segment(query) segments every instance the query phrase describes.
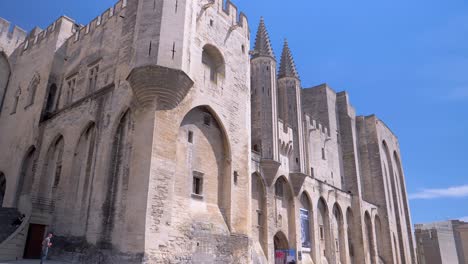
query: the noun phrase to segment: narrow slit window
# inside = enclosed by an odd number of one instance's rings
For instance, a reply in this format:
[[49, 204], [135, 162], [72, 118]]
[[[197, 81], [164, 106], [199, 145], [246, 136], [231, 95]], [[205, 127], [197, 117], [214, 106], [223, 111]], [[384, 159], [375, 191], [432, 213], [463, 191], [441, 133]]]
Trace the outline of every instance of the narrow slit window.
[[261, 210], [257, 210], [257, 225], [258, 227], [262, 227], [262, 212]]
[[193, 143], [193, 132], [192, 131], [188, 131], [188, 141], [189, 143]]
[[322, 148], [322, 159], [325, 160], [326, 158], [326, 154], [325, 156], [326, 152], [325, 154], [325, 148]]
[[321, 226], [319, 227], [320, 235], [320, 239], [323, 240], [324, 240], [324, 233], [323, 226]]

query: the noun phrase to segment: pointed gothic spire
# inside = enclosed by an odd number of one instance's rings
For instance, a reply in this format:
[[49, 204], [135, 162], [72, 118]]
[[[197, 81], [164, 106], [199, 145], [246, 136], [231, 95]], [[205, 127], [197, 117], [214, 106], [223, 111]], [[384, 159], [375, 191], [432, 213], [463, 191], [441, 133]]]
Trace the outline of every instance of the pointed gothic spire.
[[254, 50], [253, 54], [253, 58], [262, 56], [266, 56], [270, 57], [275, 58], [268, 34], [264, 21], [263, 17], [261, 17], [256, 37]]
[[288, 44], [287, 40], [285, 40], [283, 49], [281, 57], [280, 68], [278, 76], [280, 78], [287, 77], [291, 77], [299, 79], [299, 75], [298, 75], [294, 61], [290, 50]]

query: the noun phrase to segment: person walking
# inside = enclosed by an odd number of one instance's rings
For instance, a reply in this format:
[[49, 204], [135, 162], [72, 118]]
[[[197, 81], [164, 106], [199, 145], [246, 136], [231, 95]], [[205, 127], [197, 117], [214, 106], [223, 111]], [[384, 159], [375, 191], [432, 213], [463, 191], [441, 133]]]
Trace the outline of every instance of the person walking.
[[45, 239], [42, 242], [41, 260], [40, 264], [46, 263], [45, 262], [47, 258], [49, 248], [52, 246], [51, 239], [53, 235], [53, 234], [49, 232]]

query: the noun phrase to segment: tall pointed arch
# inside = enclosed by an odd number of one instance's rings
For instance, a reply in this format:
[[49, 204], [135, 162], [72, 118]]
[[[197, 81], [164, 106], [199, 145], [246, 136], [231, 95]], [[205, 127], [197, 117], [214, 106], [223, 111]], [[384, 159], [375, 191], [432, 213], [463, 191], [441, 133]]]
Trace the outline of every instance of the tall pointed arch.
[[75, 223], [72, 229], [77, 235], [84, 235], [87, 229], [89, 208], [91, 196], [92, 186], [94, 178], [94, 168], [96, 148], [96, 127], [93, 121], [86, 126], [81, 135], [75, 148], [72, 165], [71, 186], [73, 188], [70, 192], [69, 200], [78, 202], [77, 206], [73, 208], [74, 210], [73, 214]]
[[36, 150], [35, 146], [31, 146], [27, 151], [22, 161], [16, 189], [15, 202], [15, 206], [19, 206], [20, 197], [23, 195], [30, 195], [32, 187], [34, 172], [35, 168], [34, 163], [34, 159]]
[[367, 257], [367, 263], [374, 264], [375, 264], [375, 242], [373, 234], [374, 229], [372, 225], [372, 221], [370, 215], [368, 211], [366, 211], [364, 215], [365, 229], [366, 246], [367, 250], [367, 254], [366, 259]]
[[102, 209], [102, 218], [101, 229], [102, 231], [99, 243], [102, 248], [112, 248], [113, 241], [119, 238], [114, 236], [113, 231], [117, 229], [124, 228], [127, 203], [127, 194], [129, 178], [129, 170], [124, 168], [129, 167], [129, 160], [131, 153], [131, 122], [130, 111], [126, 110], [118, 120], [116, 129], [113, 136], [112, 141], [111, 152], [109, 156], [109, 164], [105, 189], [105, 200]]
[[356, 227], [353, 213], [351, 208], [349, 206], [346, 212], [347, 231], [348, 241], [348, 252], [350, 260], [350, 264], [355, 264], [356, 262], [356, 255], [354, 247], [356, 239], [354, 233], [355, 231], [356, 233]]
[[413, 261], [415, 261], [416, 258], [415, 253], [413, 249], [415, 248], [413, 243], [411, 223], [410, 215], [410, 211], [408, 206], [408, 202], [406, 190], [406, 186], [404, 177], [403, 170], [400, 158], [397, 152], [395, 150], [393, 153], [393, 157], [396, 165], [396, 169], [398, 177], [400, 190], [402, 198], [402, 205], [404, 212], [406, 223], [406, 231], [408, 235], [409, 240], [410, 254]]
[[389, 175], [388, 175], [391, 180], [391, 191], [392, 195], [391, 195], [393, 202], [393, 210], [395, 217], [397, 230], [399, 251], [400, 255], [400, 259], [401, 263], [405, 263], [405, 254], [403, 238], [402, 230], [401, 217], [400, 211], [401, 205], [398, 193], [399, 192], [394, 170], [395, 170], [391, 157], [390, 151], [386, 141], [382, 141], [382, 147], [384, 152], [385, 160], [387, 164], [389, 171]]
[[324, 198], [322, 197], [318, 200], [317, 209], [317, 218], [319, 231], [318, 232], [319, 246], [321, 259], [325, 259], [327, 263], [332, 263], [333, 255], [332, 249], [334, 248], [332, 244], [330, 225], [329, 213], [328, 206]]
[[267, 239], [268, 233], [267, 208], [266, 203], [266, 188], [262, 179], [259, 173], [253, 173], [251, 176], [251, 187], [252, 191], [251, 195], [252, 203], [251, 207], [252, 225], [255, 237], [260, 244], [264, 254], [266, 257], [268, 254], [268, 243]]
[[342, 264], [346, 263], [346, 244], [345, 240], [344, 221], [343, 214], [341, 208], [337, 202], [333, 207], [333, 226], [332, 224], [333, 231], [334, 243], [336, 255], [337, 263], [342, 263]]

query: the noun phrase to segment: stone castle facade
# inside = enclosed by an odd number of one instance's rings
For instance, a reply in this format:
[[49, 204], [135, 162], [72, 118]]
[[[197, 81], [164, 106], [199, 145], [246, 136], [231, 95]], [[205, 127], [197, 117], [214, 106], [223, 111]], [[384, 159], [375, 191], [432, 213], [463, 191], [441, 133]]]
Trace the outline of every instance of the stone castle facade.
[[61, 17], [45, 30], [36, 29], [28, 34], [18, 28], [11, 34], [6, 22], [0, 24], [0, 147], [0, 176], [3, 207], [14, 207], [26, 215], [23, 232], [25, 238], [16, 244], [18, 257], [35, 251], [32, 240], [49, 229], [56, 234], [52, 255], [57, 258], [68, 258], [80, 263], [272, 263], [293, 259], [298, 263], [362, 264], [383, 263], [407, 264], [416, 262], [407, 197], [398, 141], [388, 127], [375, 116], [357, 116], [346, 92], [337, 93], [325, 84], [304, 90], [287, 43], [278, 62], [273, 52], [264, 22], [260, 22], [254, 47], [250, 49], [250, 33], [246, 16], [231, 3], [218, 0], [122, 0], [86, 26], [78, 25], [70, 18]]

